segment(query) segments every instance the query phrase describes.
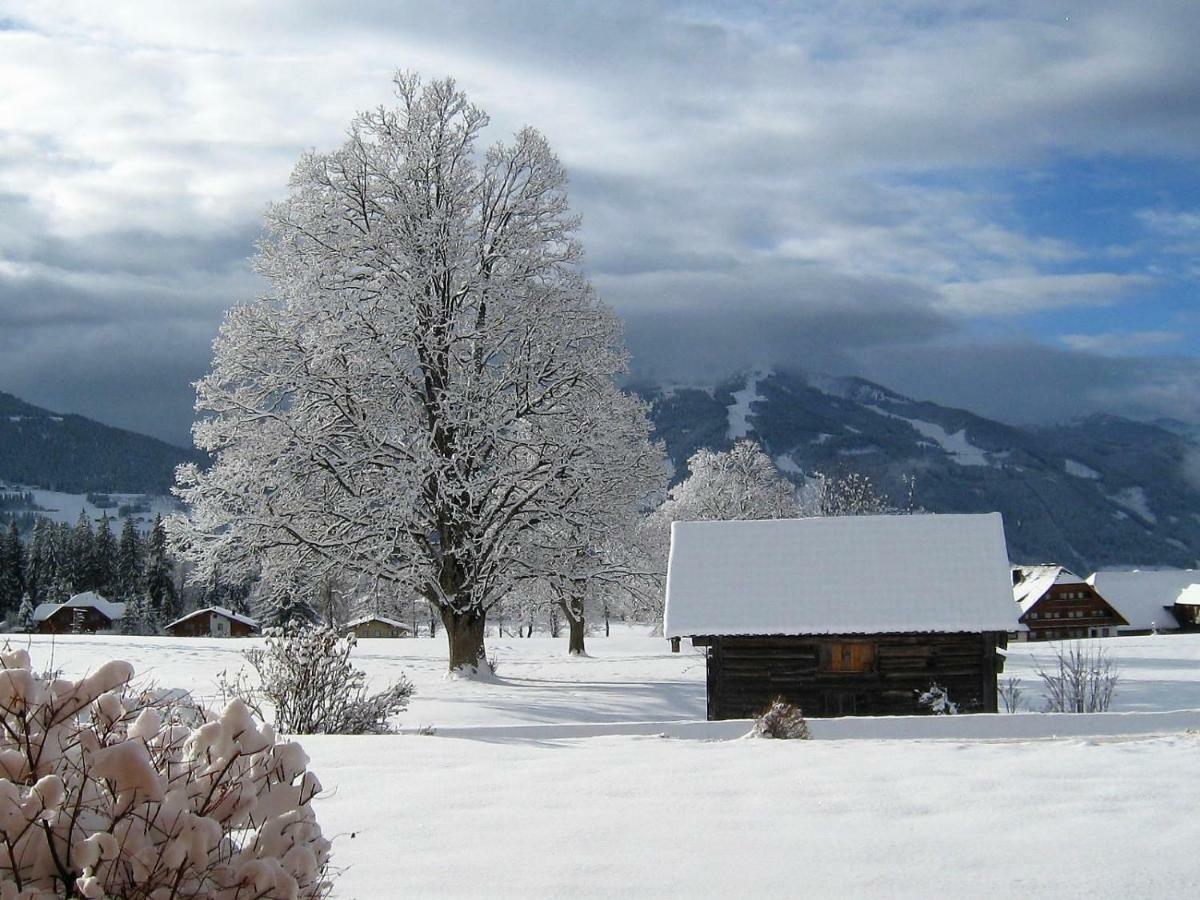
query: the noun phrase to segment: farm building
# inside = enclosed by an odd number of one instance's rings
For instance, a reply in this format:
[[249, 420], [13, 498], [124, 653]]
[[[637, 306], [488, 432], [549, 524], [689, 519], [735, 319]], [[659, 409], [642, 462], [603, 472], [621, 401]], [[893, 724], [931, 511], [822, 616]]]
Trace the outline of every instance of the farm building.
[[1176, 610], [1187, 617], [1187, 603], [1176, 606], [1180, 596], [1194, 584], [1200, 584], [1200, 570], [1168, 569], [1164, 570], [1101, 571], [1090, 576], [1088, 580], [1129, 623], [1118, 630], [1120, 634], [1144, 634], [1177, 631], [1183, 625], [1190, 627], [1190, 623], [1177, 617]]
[[194, 611], [166, 625], [164, 630], [169, 634], [176, 637], [246, 637], [259, 633], [258, 623], [252, 618], [238, 614], [224, 607], [209, 607]]
[[1129, 624], [1087, 581], [1059, 565], [1038, 565], [1034, 566], [1016, 566], [1012, 568], [1013, 593], [1020, 610], [1020, 623], [1025, 627], [1016, 632], [1016, 639], [1033, 641], [1115, 636], [1120, 628]]
[[358, 638], [400, 638], [412, 636], [410, 627], [394, 619], [377, 615], [368, 615], [344, 624], [342, 628], [343, 634], [353, 634]]
[[91, 633], [113, 631], [119, 628], [125, 609], [125, 603], [109, 601], [99, 594], [90, 591], [74, 595], [63, 603], [42, 603], [35, 608], [33, 618], [37, 632], [54, 634], [73, 633]]
[[1176, 599], [1172, 609], [1175, 618], [1179, 621], [1181, 628], [1192, 630], [1200, 628], [1200, 583], [1190, 585], [1183, 590]]
[[672, 527], [664, 629], [666, 638], [686, 637], [706, 649], [708, 719], [753, 717], [780, 694], [811, 716], [906, 714], [922, 712], [919, 695], [937, 683], [963, 711], [997, 711], [996, 682], [1009, 632], [1018, 628], [1001, 517], [994, 513], [983, 515], [864, 516], [752, 521], [676, 522]]

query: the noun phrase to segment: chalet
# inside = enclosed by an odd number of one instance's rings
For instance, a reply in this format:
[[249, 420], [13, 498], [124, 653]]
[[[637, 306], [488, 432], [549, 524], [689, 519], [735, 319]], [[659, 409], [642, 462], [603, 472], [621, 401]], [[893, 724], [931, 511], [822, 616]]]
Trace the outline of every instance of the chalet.
[[1091, 584], [1063, 567], [1056, 564], [1012, 567], [1013, 594], [1020, 611], [1019, 623], [1024, 627], [1015, 633], [1016, 640], [1042, 641], [1075, 638], [1116, 636], [1119, 628], [1129, 626], [1127, 622]]
[[97, 633], [117, 630], [124, 615], [125, 604], [109, 601], [97, 593], [90, 591], [74, 595], [63, 603], [41, 603], [34, 610], [33, 619], [37, 632], [54, 634], [73, 633]]
[[1087, 582], [1096, 588], [1127, 621], [1128, 625], [1119, 629], [1119, 633], [1133, 635], [1179, 631], [1186, 622], [1177, 617], [1177, 611], [1186, 614], [1186, 605], [1176, 606], [1177, 601], [1184, 592], [1194, 584], [1200, 584], [1200, 570], [1169, 569], [1165, 570], [1100, 571], [1090, 576]]
[[411, 636], [411, 628], [398, 620], [378, 615], [368, 615], [344, 624], [341, 631], [345, 634], [352, 634], [359, 639], [368, 638], [402, 638]]
[[1003, 648], [1017, 624], [1001, 517], [994, 513], [983, 515], [870, 516], [751, 521], [677, 522], [672, 527], [664, 628], [666, 638], [690, 637], [694, 646], [706, 647], [708, 719], [748, 718], [762, 711], [779, 694], [811, 716], [906, 714], [922, 712], [918, 695], [937, 683], [963, 711], [996, 712], [998, 674], [1003, 668]]
[[164, 629], [168, 634], [178, 637], [246, 637], [256, 635], [259, 631], [258, 623], [252, 618], [238, 614], [224, 607], [207, 607], [192, 612], [166, 625]]

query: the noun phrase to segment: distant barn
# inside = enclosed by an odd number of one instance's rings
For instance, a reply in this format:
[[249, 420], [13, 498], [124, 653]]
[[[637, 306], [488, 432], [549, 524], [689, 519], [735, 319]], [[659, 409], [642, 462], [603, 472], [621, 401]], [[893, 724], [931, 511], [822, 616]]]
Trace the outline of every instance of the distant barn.
[[397, 620], [379, 615], [368, 615], [349, 622], [342, 626], [342, 634], [352, 634], [359, 639], [368, 638], [400, 638], [409, 637], [411, 633], [410, 627]]
[[74, 595], [63, 603], [42, 603], [35, 608], [33, 618], [37, 632], [54, 634], [111, 632], [119, 629], [125, 610], [125, 604], [108, 600], [96, 592], [89, 591]]
[[1196, 609], [1187, 598], [1195, 598], [1195, 594], [1185, 594], [1194, 585], [1200, 584], [1200, 570], [1163, 569], [1159, 570], [1104, 571], [1096, 572], [1087, 579], [1121, 614], [1129, 624], [1119, 629], [1119, 633], [1132, 635], [1169, 632], [1197, 627]]
[[196, 610], [168, 624], [164, 629], [168, 634], [178, 637], [247, 637], [259, 633], [259, 627], [256, 620], [236, 613], [224, 607], [209, 607]]
[[1001, 517], [994, 513], [983, 515], [862, 516], [759, 521], [677, 522], [672, 528], [664, 629], [667, 638], [690, 637], [694, 645], [707, 648], [708, 719], [747, 718], [760, 712], [779, 694], [811, 716], [907, 714], [923, 711], [918, 695], [937, 683], [962, 712], [997, 711], [997, 675], [1003, 668], [1002, 649], [1018, 623]]

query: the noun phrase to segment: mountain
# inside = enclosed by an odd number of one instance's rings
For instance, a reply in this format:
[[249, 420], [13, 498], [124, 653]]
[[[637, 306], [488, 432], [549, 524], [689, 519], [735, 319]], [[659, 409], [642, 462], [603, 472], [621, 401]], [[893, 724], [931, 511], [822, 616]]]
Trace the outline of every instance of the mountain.
[[60, 415], [29, 404], [11, 395], [0, 392], [0, 481], [70, 493], [115, 492], [161, 495], [169, 492], [175, 466], [183, 462], [202, 461], [202, 455], [195, 451], [174, 446], [150, 437], [104, 425], [79, 415]]
[[772, 369], [739, 375], [713, 387], [641, 384], [634, 388], [651, 403], [653, 421], [680, 476], [686, 472], [686, 460], [698, 447], [725, 449], [739, 436], [755, 437], [783, 471], [799, 481], [805, 474], [861, 472], [895, 499], [907, 497], [911, 478], [915, 505], [931, 512], [1002, 512], [1011, 556], [1015, 562], [1058, 562], [1083, 574], [1108, 566], [1195, 566], [1200, 558], [1200, 446], [1185, 427], [1170, 428], [1102, 415], [1052, 427], [1014, 427], [955, 408], [913, 399], [861, 378], [832, 378]]

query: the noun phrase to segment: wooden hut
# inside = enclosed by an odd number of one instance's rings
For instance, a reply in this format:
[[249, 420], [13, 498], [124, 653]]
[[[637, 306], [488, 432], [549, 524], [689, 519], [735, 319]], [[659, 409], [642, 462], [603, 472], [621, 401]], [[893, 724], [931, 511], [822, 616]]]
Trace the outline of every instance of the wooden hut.
[[357, 638], [403, 638], [411, 636], [411, 628], [398, 620], [378, 615], [368, 615], [349, 622], [342, 626], [342, 634], [352, 634]]
[[196, 610], [166, 625], [164, 630], [170, 635], [178, 637], [246, 637], [256, 635], [259, 631], [258, 623], [252, 618], [238, 614], [226, 608], [220, 607], [208, 607]]
[[41, 633], [61, 634], [68, 633], [92, 633], [113, 631], [119, 628], [120, 622], [124, 615], [125, 604], [108, 600], [95, 592], [89, 591], [74, 595], [63, 603], [42, 603], [35, 608], [33, 618], [37, 631]]
[[708, 719], [749, 718], [764, 710], [775, 696], [782, 696], [811, 716], [910, 714], [925, 711], [918, 697], [936, 683], [963, 712], [994, 712], [997, 708], [996, 676], [1003, 668], [1002, 649], [1018, 623], [1000, 514], [873, 516], [725, 522], [676, 522], [672, 527], [664, 629], [666, 638], [687, 637], [706, 650]]
[[1116, 636], [1119, 629], [1128, 626], [1127, 620], [1088, 582], [1061, 566], [1056, 565], [1014, 566], [1012, 572], [1014, 598], [1020, 609], [1019, 623], [1023, 626], [1016, 634], [1016, 639], [1033, 641]]

